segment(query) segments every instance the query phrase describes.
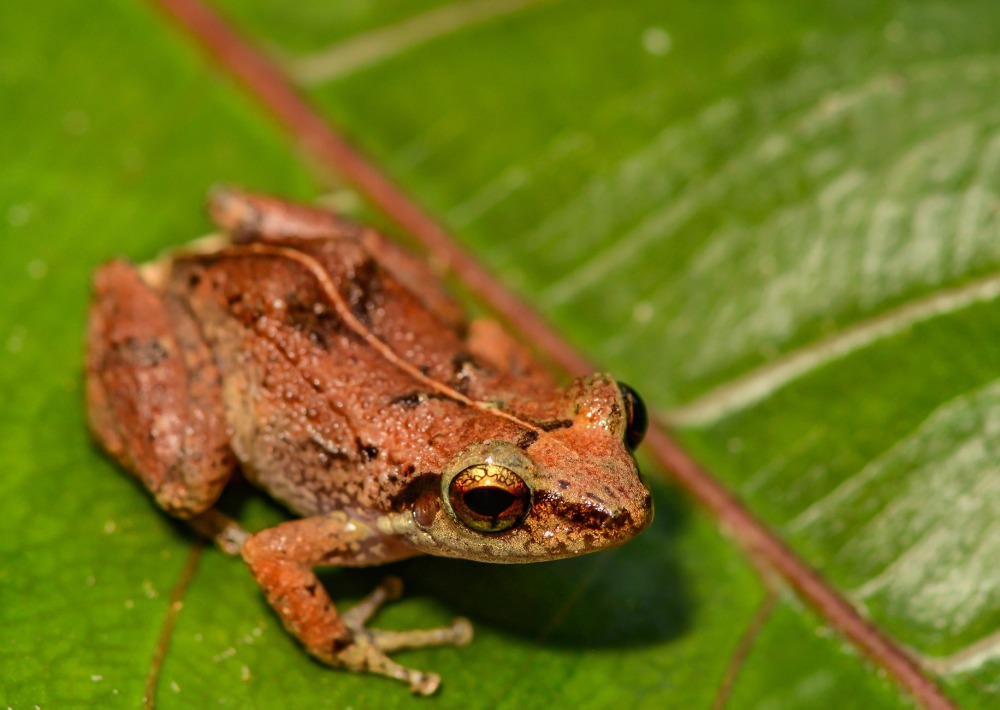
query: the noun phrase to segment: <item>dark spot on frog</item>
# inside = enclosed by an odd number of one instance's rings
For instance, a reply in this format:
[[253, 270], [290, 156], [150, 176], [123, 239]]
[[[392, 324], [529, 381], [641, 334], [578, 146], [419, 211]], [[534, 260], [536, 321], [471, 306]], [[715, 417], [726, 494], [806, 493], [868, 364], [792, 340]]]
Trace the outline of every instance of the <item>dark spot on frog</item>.
[[376, 458], [379, 453], [379, 449], [373, 445], [365, 443], [358, 438], [356, 440], [356, 444], [361, 455], [364, 461], [370, 461]]
[[403, 406], [404, 408], [411, 409], [415, 408], [421, 404], [424, 400], [424, 395], [420, 392], [415, 391], [393, 397], [390, 401], [390, 404]]
[[528, 430], [520, 436], [516, 444], [520, 449], [525, 450], [538, 440], [539, 436], [538, 432], [534, 430]]
[[191, 273], [188, 278], [188, 284], [191, 289], [195, 288], [201, 283], [202, 277], [200, 273]]
[[628, 511], [623, 511], [613, 516], [609, 513], [593, 505], [581, 505], [568, 503], [557, 494], [550, 491], [545, 491], [536, 495], [535, 506], [548, 509], [555, 515], [575, 526], [583, 529], [600, 530], [605, 533], [628, 527], [632, 522], [632, 518]]
[[434, 472], [421, 472], [412, 478], [397, 492], [390, 498], [392, 510], [398, 510], [410, 507], [425, 493], [432, 493], [434, 497], [438, 497], [438, 489], [440, 485], [441, 474]]
[[125, 363], [139, 367], [155, 367], [168, 358], [169, 354], [165, 346], [156, 338], [143, 338], [127, 337], [115, 351]]
[[311, 342], [326, 351], [330, 351], [333, 336], [345, 333], [353, 334], [352, 330], [346, 329], [338, 317], [320, 304], [305, 302], [295, 294], [289, 294], [285, 300], [285, 322], [297, 331], [305, 333]]
[[452, 359], [452, 367], [454, 376], [459, 377], [467, 377], [470, 370], [479, 369], [475, 360], [471, 354], [462, 352], [455, 355]]
[[431, 392], [414, 391], [395, 396], [388, 401], [393, 405], [399, 405], [407, 409], [414, 409], [426, 401], [432, 399], [447, 400], [451, 399], [447, 395], [437, 392]]
[[254, 241], [260, 234], [261, 230], [261, 226], [264, 220], [264, 215], [258, 209], [245, 209], [241, 215], [240, 220], [231, 230], [230, 235], [234, 243], [239, 244], [245, 244]]
[[546, 432], [549, 432], [565, 428], [569, 428], [573, 426], [573, 420], [569, 419], [561, 419], [557, 420], [554, 420], [537, 423], [537, 427]]
[[[304, 459], [308, 460], [310, 452], [313, 458], [326, 470], [330, 470], [335, 467], [342, 468], [347, 464], [352, 462], [352, 458], [346, 450], [340, 449], [334, 449], [324, 444], [322, 440], [311, 438], [298, 441], [298, 446]], [[288, 437], [284, 434], [278, 438], [287, 443]], [[292, 459], [293, 463], [295, 459], [293, 455]]]
[[382, 285], [379, 266], [373, 258], [369, 257], [360, 262], [348, 275], [346, 300], [353, 315], [368, 328], [372, 325], [373, 312], [378, 306], [377, 300], [381, 293]]
[[452, 358], [452, 376], [449, 383], [453, 388], [463, 394], [468, 394], [473, 377], [482, 369], [470, 353], [459, 353]]
[[563, 479], [559, 479], [558, 481], [557, 479], [557, 484], [562, 490], [566, 490], [571, 486], [570, 482]]

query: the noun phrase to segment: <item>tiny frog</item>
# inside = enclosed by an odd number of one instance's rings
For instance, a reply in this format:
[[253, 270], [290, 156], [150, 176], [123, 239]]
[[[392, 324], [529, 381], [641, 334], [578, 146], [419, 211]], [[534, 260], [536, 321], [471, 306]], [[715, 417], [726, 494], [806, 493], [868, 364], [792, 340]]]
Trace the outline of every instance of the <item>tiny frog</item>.
[[[339, 613], [315, 573], [316, 566], [374, 566], [422, 554], [506, 563], [559, 559], [622, 544], [643, 530], [652, 520], [652, 501], [631, 454], [644, 435], [647, 414], [634, 390], [602, 373], [582, 377], [561, 388], [527, 350], [492, 320], [467, 321], [426, 264], [377, 233], [322, 210], [231, 190], [219, 190], [210, 199], [210, 213], [225, 235], [206, 238], [140, 267], [114, 260], [96, 272], [87, 343], [86, 388], [89, 423], [99, 442], [151, 492], [161, 507], [245, 560], [283, 624], [315, 658], [331, 666], [386, 675], [407, 682], [415, 693], [431, 694], [439, 684], [437, 675], [404, 668], [387, 655], [399, 649], [470, 642], [472, 625], [462, 618], [445, 628], [397, 632], [369, 630], [365, 624], [383, 602], [401, 595], [400, 581], [390, 578], [347, 613]], [[217, 499], [236, 470], [300, 517], [250, 535], [214, 508]]]

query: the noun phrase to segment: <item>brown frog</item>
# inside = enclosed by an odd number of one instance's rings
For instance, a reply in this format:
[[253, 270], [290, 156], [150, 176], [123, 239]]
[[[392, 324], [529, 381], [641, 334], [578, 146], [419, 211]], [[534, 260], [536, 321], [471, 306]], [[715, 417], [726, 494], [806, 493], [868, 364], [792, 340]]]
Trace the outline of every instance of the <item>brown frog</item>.
[[[374, 232], [321, 210], [225, 189], [213, 195], [210, 210], [227, 236], [207, 238], [140, 268], [118, 260], [98, 270], [89, 325], [86, 390], [90, 425], [103, 446], [148, 487], [162, 507], [245, 560], [286, 628], [317, 658], [328, 665], [401, 678], [417, 693], [433, 693], [439, 677], [402, 667], [386, 655], [398, 649], [470, 642], [472, 626], [462, 618], [446, 628], [400, 632], [369, 630], [364, 625], [383, 601], [400, 596], [401, 584], [391, 577], [353, 609], [340, 615], [313, 570], [326, 565], [369, 566], [424, 554], [506, 563], [557, 559], [620, 545], [642, 531], [652, 520], [652, 501], [630, 454], [645, 433], [646, 415], [640, 398], [627, 386], [602, 373], [580, 378], [561, 389], [531, 355], [492, 320], [465, 321], [459, 307], [442, 291], [427, 265]], [[245, 477], [302, 517], [252, 535], [212, 508], [238, 465]]]

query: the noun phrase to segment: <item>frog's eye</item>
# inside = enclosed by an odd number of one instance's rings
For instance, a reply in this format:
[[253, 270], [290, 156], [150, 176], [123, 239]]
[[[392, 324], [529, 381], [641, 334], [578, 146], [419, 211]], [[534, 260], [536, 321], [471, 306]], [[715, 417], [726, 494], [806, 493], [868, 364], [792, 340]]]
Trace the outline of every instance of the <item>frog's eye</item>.
[[448, 489], [449, 502], [455, 514], [461, 522], [471, 529], [484, 532], [500, 532], [509, 528], [523, 519], [530, 505], [530, 490], [524, 481], [509, 469], [494, 463], [483, 463], [466, 468], [453, 478]]
[[643, 401], [640, 397], [629, 385], [619, 382], [618, 384], [624, 403], [626, 414], [625, 442], [630, 451], [635, 450], [643, 439], [648, 427], [648, 414]]

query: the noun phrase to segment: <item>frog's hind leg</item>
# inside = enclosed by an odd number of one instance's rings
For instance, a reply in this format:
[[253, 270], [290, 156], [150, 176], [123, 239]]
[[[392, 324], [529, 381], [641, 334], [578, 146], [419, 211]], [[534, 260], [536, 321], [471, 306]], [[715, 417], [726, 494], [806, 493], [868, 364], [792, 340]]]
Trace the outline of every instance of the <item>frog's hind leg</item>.
[[465, 324], [464, 309], [440, 286], [441, 274], [430, 266], [428, 262], [370, 228], [360, 226], [325, 209], [298, 204], [271, 197], [221, 187], [213, 190], [209, 197], [209, 211], [216, 224], [226, 231], [235, 243], [264, 242], [302, 247], [315, 240], [345, 240], [360, 246], [396, 279], [415, 295], [448, 326], [455, 329], [463, 329]]
[[209, 212], [214, 222], [228, 233], [235, 243], [247, 243], [255, 241], [263, 241], [279, 243], [296, 240], [343, 238], [359, 240], [364, 230], [361, 226], [357, 225], [326, 210], [295, 203], [268, 196], [249, 193], [226, 187], [217, 187], [209, 193], [208, 206]]
[[[100, 269], [95, 276], [95, 294], [88, 327], [86, 370], [86, 391], [89, 422], [94, 434], [107, 450], [142, 481], [163, 508], [179, 518], [198, 518], [203, 528], [213, 520], [209, 512], [236, 465], [229, 443], [221, 395], [221, 377], [197, 324], [181, 301], [164, 296], [144, 281], [137, 268], [123, 261], [112, 262]], [[222, 533], [225, 526], [216, 521], [214, 525]]]
[[527, 346], [516, 339], [496, 320], [484, 317], [473, 320], [469, 325], [466, 335], [466, 345], [471, 353], [489, 363], [499, 370], [525, 380], [530, 380], [542, 386], [552, 386], [554, 381], [549, 371], [536, 357]]

